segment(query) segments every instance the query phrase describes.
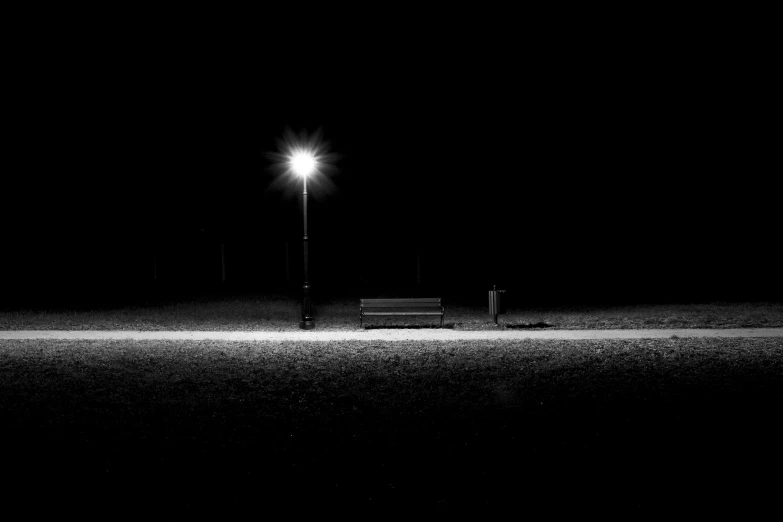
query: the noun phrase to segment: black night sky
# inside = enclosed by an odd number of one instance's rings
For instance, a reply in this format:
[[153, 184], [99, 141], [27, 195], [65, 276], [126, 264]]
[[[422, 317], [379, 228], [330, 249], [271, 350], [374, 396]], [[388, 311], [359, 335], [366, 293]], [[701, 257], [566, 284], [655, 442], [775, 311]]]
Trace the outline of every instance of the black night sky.
[[[339, 159], [327, 180], [310, 184], [311, 279], [315, 298], [408, 293], [476, 296], [480, 303], [493, 284], [507, 288], [518, 302], [768, 299], [781, 297], [780, 254], [776, 252], [779, 195], [772, 186], [777, 172], [763, 60], [723, 41], [648, 31], [637, 37], [633, 27], [611, 34], [586, 30], [565, 39], [554, 34], [463, 29], [460, 34], [433, 33], [423, 40], [398, 34], [375, 40], [327, 33], [304, 41], [240, 39], [196, 44], [186, 38], [111, 37], [111, 28], [90, 37], [27, 43], [13, 81], [16, 95], [8, 99], [11, 130], [3, 185], [4, 229], [2, 282], [8, 302], [44, 303], [64, 296], [119, 300], [143, 294], [154, 280], [175, 292], [198, 293], [220, 282], [220, 244], [225, 245], [226, 283], [233, 292], [272, 292], [301, 283], [301, 186], [281, 183], [268, 160], [285, 131], [321, 133]], [[292, 266], [286, 284], [286, 241]], [[422, 278], [417, 288], [417, 251]]]
[[[646, 512], [764, 512], [780, 495], [766, 473], [780, 462], [781, 358], [778, 310], [783, 299], [781, 232], [779, 52], [778, 16], [727, 4], [697, 6], [447, 3], [372, 3], [320, 4], [263, 2], [221, 13], [218, 4], [153, 5], [21, 4], [4, 11], [3, 148], [0, 194], [0, 439], [2, 470], [21, 509], [163, 512], [270, 513], [302, 510], [377, 513], [439, 512], [524, 513]], [[308, 183], [311, 319], [304, 291], [302, 180], [283, 174], [273, 158], [286, 135], [321, 138], [334, 163]], [[440, 321], [368, 323], [361, 298], [442, 298]], [[506, 322], [486, 309], [493, 285], [505, 292]], [[636, 329], [634, 339], [608, 330]]]

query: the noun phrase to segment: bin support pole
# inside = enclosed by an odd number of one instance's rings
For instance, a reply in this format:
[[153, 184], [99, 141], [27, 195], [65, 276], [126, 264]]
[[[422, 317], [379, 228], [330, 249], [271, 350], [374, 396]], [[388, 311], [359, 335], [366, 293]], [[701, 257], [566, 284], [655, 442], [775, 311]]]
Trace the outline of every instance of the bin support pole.
[[493, 305], [494, 317], [494, 322], [497, 326], [498, 324], [498, 313], [497, 315], [499, 304], [499, 297], [498, 297], [496, 285], [493, 285], [493, 295], [494, 301]]

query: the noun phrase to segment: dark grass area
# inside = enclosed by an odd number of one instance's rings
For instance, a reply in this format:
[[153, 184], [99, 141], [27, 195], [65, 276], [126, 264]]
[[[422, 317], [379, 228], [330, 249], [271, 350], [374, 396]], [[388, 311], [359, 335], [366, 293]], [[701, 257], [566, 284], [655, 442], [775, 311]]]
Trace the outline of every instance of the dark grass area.
[[[643, 304], [541, 307], [532, 306], [511, 308], [498, 317], [498, 326], [489, 313], [485, 294], [472, 299], [445, 300], [444, 328], [459, 330], [482, 330], [539, 328], [568, 329], [745, 328], [783, 327], [783, 302], [724, 302], [677, 304]], [[280, 296], [245, 296], [220, 298], [215, 297], [132, 306], [107, 307], [91, 309], [62, 308], [0, 309], [0, 330], [141, 330], [148, 331], [171, 330], [242, 331], [298, 331], [301, 318], [301, 304], [298, 300]], [[313, 302], [316, 329], [351, 331], [359, 330], [359, 298]], [[367, 317], [364, 321], [364, 329], [391, 328], [436, 328], [441, 324], [438, 317]]]
[[307, 512], [416, 513], [517, 512], [575, 513], [616, 511], [631, 516], [661, 509], [737, 509], [741, 514], [772, 503], [780, 484], [783, 396], [783, 342], [779, 339], [670, 339], [599, 341], [379, 342], [301, 343], [0, 341], [0, 419], [4, 477], [13, 477], [7, 498], [36, 502], [37, 508], [146, 510], [163, 506], [178, 512], [250, 510], [258, 515]]

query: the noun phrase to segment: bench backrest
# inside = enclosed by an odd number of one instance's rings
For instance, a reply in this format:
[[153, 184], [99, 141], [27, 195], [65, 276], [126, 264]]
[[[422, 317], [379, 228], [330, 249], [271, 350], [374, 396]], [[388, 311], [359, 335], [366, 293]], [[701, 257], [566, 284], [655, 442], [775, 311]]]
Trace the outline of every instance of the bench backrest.
[[363, 308], [416, 308], [441, 307], [441, 298], [407, 298], [405, 299], [360, 299], [360, 306]]

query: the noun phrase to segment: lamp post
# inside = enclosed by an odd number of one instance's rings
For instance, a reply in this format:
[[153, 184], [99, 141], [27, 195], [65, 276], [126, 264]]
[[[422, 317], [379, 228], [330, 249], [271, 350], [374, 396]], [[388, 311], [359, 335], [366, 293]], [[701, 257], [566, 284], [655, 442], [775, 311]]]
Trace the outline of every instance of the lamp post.
[[315, 328], [311, 308], [308, 266], [308, 244], [307, 221], [307, 177], [316, 168], [316, 160], [313, 154], [308, 151], [300, 151], [291, 156], [290, 161], [292, 170], [303, 178], [303, 208], [304, 226], [303, 245], [304, 265], [303, 282], [302, 319], [300, 323], [300, 328], [306, 330]]

